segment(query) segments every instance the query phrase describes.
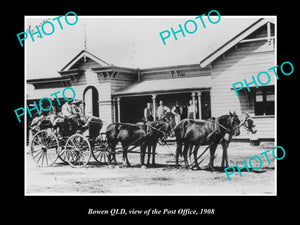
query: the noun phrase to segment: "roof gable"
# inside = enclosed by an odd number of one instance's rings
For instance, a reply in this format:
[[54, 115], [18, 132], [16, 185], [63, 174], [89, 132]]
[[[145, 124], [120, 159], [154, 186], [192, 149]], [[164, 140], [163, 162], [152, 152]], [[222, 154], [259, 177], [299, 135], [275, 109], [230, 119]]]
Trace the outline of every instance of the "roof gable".
[[76, 63], [80, 63], [82, 60], [86, 60], [86, 58], [90, 59], [94, 61], [100, 65], [101, 66], [106, 66], [111, 65], [99, 58], [89, 52], [85, 50], [82, 50], [79, 54], [75, 56], [72, 60], [63, 67], [60, 72], [64, 72], [70, 70], [70, 69], [74, 69], [73, 67]]
[[247, 37], [256, 31], [263, 26], [268, 23], [274, 23], [270, 20], [265, 18], [260, 18], [252, 24], [222, 45], [203, 59], [200, 62], [200, 66], [203, 68], [210, 64], [220, 56], [233, 47]]

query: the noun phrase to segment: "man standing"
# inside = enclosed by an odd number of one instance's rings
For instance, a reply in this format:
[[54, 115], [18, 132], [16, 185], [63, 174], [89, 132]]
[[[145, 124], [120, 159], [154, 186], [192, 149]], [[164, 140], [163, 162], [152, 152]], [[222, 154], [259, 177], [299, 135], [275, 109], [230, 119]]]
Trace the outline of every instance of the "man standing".
[[191, 119], [196, 119], [197, 108], [196, 107], [192, 100], [189, 100], [188, 113], [188, 118]]
[[182, 112], [181, 119], [186, 119], [188, 116], [188, 107], [186, 103], [185, 102], [182, 108]]
[[144, 117], [146, 122], [150, 121], [154, 121], [153, 120], [152, 112], [151, 103], [149, 103], [148, 101], [147, 106], [144, 110]]
[[165, 116], [165, 113], [170, 112], [170, 109], [166, 106], [163, 105], [163, 101], [161, 99], [159, 102], [159, 105], [157, 109], [157, 116], [159, 120], [161, 120], [164, 114]]
[[179, 106], [178, 101], [176, 101], [174, 106], [173, 107], [171, 111], [175, 116], [175, 121], [176, 125], [180, 122], [182, 113], [182, 108]]

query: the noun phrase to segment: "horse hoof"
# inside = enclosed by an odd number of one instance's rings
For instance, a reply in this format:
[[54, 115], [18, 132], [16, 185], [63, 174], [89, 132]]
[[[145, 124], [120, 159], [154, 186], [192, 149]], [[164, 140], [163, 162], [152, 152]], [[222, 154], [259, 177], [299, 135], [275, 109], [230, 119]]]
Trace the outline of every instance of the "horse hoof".
[[200, 170], [200, 167], [198, 166], [194, 166], [190, 169], [194, 171], [195, 170]]
[[146, 165], [142, 165], [141, 168], [142, 169], [146, 169], [147, 168]]

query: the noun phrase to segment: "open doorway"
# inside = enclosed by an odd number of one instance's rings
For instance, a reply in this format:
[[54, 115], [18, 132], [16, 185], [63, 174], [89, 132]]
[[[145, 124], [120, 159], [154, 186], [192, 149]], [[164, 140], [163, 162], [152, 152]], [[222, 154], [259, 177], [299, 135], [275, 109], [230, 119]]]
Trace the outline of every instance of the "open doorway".
[[[134, 123], [143, 121], [144, 117], [144, 110], [148, 102], [151, 104], [151, 108], [153, 109], [153, 104], [152, 95], [145, 96], [131, 96], [121, 97], [120, 106], [120, 118], [122, 122]], [[182, 115], [181, 119], [187, 118], [187, 109], [189, 101], [192, 99], [191, 92], [184, 92], [180, 93], [160, 94], [156, 94], [156, 110], [161, 99], [164, 105], [168, 107], [171, 110], [175, 104], [176, 101], [178, 101], [180, 107], [185, 108], [186, 112], [186, 116]], [[202, 119], [207, 119], [211, 117], [210, 91], [203, 91], [201, 95], [201, 111]], [[195, 102], [198, 110], [198, 102], [196, 97]], [[199, 117], [199, 113], [197, 113], [196, 116], [197, 120]]]
[[122, 122], [135, 123], [143, 121], [144, 115], [144, 109], [146, 106], [147, 102], [153, 103], [152, 102], [152, 97], [150, 96], [135, 96], [131, 97], [122, 97], [120, 103], [120, 109], [121, 107], [120, 114], [120, 118]]
[[84, 90], [83, 94], [84, 110], [85, 115], [88, 116], [94, 116], [99, 117], [99, 113], [98, 96], [98, 90], [93, 86], [89, 86]]

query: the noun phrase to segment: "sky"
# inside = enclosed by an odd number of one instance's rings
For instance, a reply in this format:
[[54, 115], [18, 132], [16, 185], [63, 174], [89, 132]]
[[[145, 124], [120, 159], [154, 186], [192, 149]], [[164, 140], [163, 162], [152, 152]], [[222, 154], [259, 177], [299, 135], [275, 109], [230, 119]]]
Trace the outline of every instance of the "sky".
[[[199, 19], [195, 19], [196, 16], [163, 16], [157, 17], [149, 16], [145, 17], [143, 16], [135, 17], [131, 16], [113, 17], [78, 16], [78, 22], [71, 26], [66, 23], [63, 16], [61, 19], [63, 30], [61, 30], [57, 22], [53, 21], [55, 28], [53, 34], [47, 36], [43, 34], [43, 38], [36, 38], [34, 43], [29, 36], [25, 42], [25, 72], [26, 79], [43, 78], [60, 76], [58, 72], [82, 50], [84, 49], [84, 25], [86, 33], [87, 50], [106, 62], [113, 65], [134, 68], [149, 68], [163, 66], [169, 66], [191, 64], [197, 64], [210, 53], [240, 32], [260, 17], [223, 16], [218, 24], [213, 24], [208, 21], [207, 17], [203, 17], [206, 28], [203, 27]], [[178, 24], [184, 25], [187, 20], [194, 20], [197, 24], [198, 29], [195, 33], [191, 34], [186, 33], [184, 38], [181, 33], [177, 34], [178, 40], [175, 40], [173, 36], [165, 40], [167, 45], [163, 44], [159, 33], [165, 30], [171, 31], [171, 26], [175, 31], [179, 29]], [[42, 23], [43, 20], [51, 19], [58, 16], [26, 16], [24, 25], [26, 30]], [[50, 32], [50, 24], [44, 27], [46, 31]], [[212, 17], [212, 20], [217, 20], [217, 17]], [[194, 30], [191, 24], [190, 30]], [[75, 21], [70, 18], [71, 23]]]

